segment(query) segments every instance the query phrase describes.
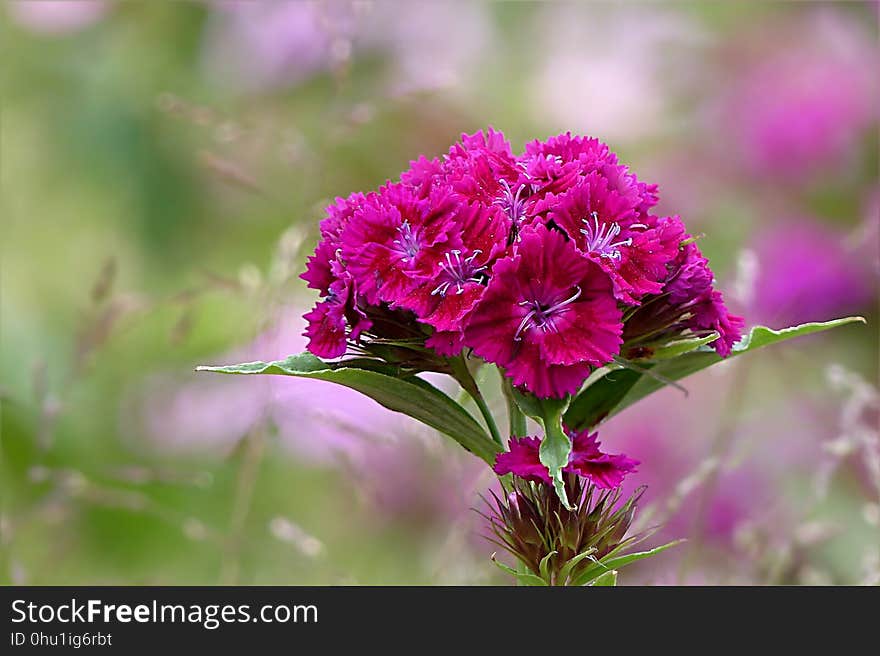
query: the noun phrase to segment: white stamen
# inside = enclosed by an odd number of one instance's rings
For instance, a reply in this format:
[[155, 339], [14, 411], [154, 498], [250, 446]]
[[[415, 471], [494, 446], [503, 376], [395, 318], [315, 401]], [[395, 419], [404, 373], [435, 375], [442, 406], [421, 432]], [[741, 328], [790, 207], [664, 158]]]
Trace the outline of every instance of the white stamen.
[[519, 303], [520, 306], [528, 307], [532, 308], [523, 318], [516, 331], [514, 337], [514, 341], [521, 341], [523, 331], [532, 324], [533, 320], [537, 317], [537, 321], [534, 326], [545, 332], [549, 329], [556, 330], [553, 320], [553, 315], [577, 300], [582, 295], [582, 290], [578, 285], [574, 294], [570, 297], [543, 310], [537, 301], [524, 301]]
[[[601, 257], [617, 260], [621, 258], [619, 247], [632, 245], [632, 237], [617, 242], [613, 241], [621, 232], [621, 227], [617, 222], [599, 224], [598, 212], [592, 211], [591, 216], [593, 223], [591, 224], [588, 218], [582, 219], [587, 227], [579, 231], [587, 237], [586, 247], [589, 251], [596, 253]], [[635, 224], [641, 228], [643, 224]]]

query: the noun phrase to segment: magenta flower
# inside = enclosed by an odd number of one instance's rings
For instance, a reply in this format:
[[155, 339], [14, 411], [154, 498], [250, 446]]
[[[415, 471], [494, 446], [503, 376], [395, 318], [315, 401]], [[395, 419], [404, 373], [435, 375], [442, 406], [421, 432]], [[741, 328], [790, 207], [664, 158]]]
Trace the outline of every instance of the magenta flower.
[[650, 214], [650, 209], [658, 202], [657, 186], [642, 183], [621, 164], [606, 145], [596, 140], [566, 133], [542, 142], [538, 141], [528, 144], [522, 162], [525, 179], [532, 183], [533, 214], [545, 216], [547, 223], [562, 229], [581, 251], [599, 263], [612, 277], [615, 296], [627, 304], [638, 304], [643, 295], [659, 293], [668, 274], [668, 266], [676, 256], [685, 229], [677, 217], [659, 218]]
[[569, 461], [568, 470], [590, 480], [596, 487], [608, 489], [619, 487], [627, 474], [636, 472], [636, 466], [640, 463], [622, 454], [607, 454], [600, 451], [600, 444], [597, 440], [598, 434], [587, 431], [583, 431], [572, 435], [572, 451]]
[[737, 155], [752, 176], [792, 182], [807, 182], [819, 175], [847, 169], [858, 157], [866, 132], [877, 123], [877, 78], [869, 72], [878, 68], [878, 51], [876, 42], [857, 20], [849, 20], [843, 12], [819, 10], [808, 15], [806, 19], [786, 26], [775, 25], [745, 62], [737, 61], [737, 69], [743, 72], [732, 78], [726, 103], [720, 118], [730, 132], [731, 144], [724, 156]]
[[553, 207], [547, 217], [565, 231], [583, 253], [588, 255], [608, 272], [614, 282], [615, 297], [624, 302], [636, 305], [644, 295], [660, 293], [668, 273], [667, 267], [676, 257], [685, 230], [677, 218], [660, 219], [640, 212], [640, 206], [644, 203], [637, 186], [631, 185], [628, 195], [611, 188], [610, 182], [596, 171], [586, 176], [573, 188], [553, 200]]
[[304, 335], [309, 338], [308, 350], [320, 357], [332, 359], [342, 356], [346, 351], [347, 340], [357, 340], [362, 332], [370, 328], [373, 324], [357, 304], [355, 288], [355, 283], [348, 272], [342, 272], [337, 279], [330, 284], [327, 298], [304, 316], [308, 324]]
[[692, 307], [693, 316], [688, 322], [688, 326], [696, 332], [711, 330], [719, 333], [719, 338], [710, 345], [724, 358], [730, 354], [733, 346], [741, 339], [745, 321], [740, 317], [729, 313], [723, 300], [722, 294], [715, 289], [695, 301]]
[[[562, 471], [574, 473], [589, 480], [598, 488], [609, 489], [619, 487], [628, 473], [635, 473], [638, 462], [622, 454], [608, 454], [601, 452], [596, 433], [582, 432], [572, 434], [572, 450], [568, 464]], [[495, 474], [502, 475], [510, 473], [527, 480], [549, 484], [551, 481], [547, 467], [542, 464], [539, 457], [540, 439], [536, 437], [514, 438], [510, 440], [509, 451], [498, 455], [494, 468]]]
[[462, 206], [454, 221], [455, 229], [451, 229], [442, 260], [438, 263], [432, 275], [424, 275], [423, 282], [404, 299], [400, 301], [400, 305], [415, 312], [420, 320], [436, 328], [438, 332], [460, 331], [464, 318], [474, 307], [486, 288], [484, 283], [488, 280], [489, 270], [499, 256], [506, 251], [507, 226], [498, 213], [476, 203]]
[[729, 356], [732, 346], [741, 339], [744, 322], [742, 318], [729, 313], [724, 303], [721, 293], [713, 289], [714, 275], [708, 265], [708, 260], [704, 257], [695, 243], [691, 243], [682, 248], [678, 261], [679, 267], [667, 283], [664, 290], [669, 296], [669, 303], [676, 310], [686, 313], [685, 325], [696, 332], [705, 331], [717, 331], [721, 337], [711, 344], [721, 356]]
[[516, 254], [498, 261], [492, 271], [492, 278], [465, 331], [465, 342], [479, 356], [502, 367], [516, 386], [524, 386], [539, 396], [560, 396], [575, 392], [593, 367], [607, 364], [618, 351], [621, 343], [621, 313], [611, 293], [611, 280], [598, 265], [581, 255], [562, 233], [540, 226], [523, 234]]
[[307, 282], [310, 288], [320, 290], [324, 296], [329, 293], [330, 285], [335, 278], [332, 268], [334, 262], [338, 262], [338, 252], [341, 248], [341, 233], [351, 220], [354, 212], [366, 202], [366, 196], [361, 193], [353, 193], [347, 199], [337, 198], [335, 203], [327, 207], [327, 216], [320, 224], [321, 239], [314, 254], [308, 258], [305, 272], [299, 276]]
[[655, 340], [660, 337], [671, 336], [686, 330], [702, 336], [716, 330], [720, 337], [710, 345], [723, 357], [729, 355], [733, 346], [741, 339], [744, 322], [742, 318], [729, 313], [720, 292], [713, 288], [714, 275], [695, 243], [691, 242], [680, 248], [677, 256], [669, 267], [670, 273], [664, 284], [662, 293], [655, 301], [633, 313], [627, 320], [623, 336], [628, 346], [639, 347], [642, 336], [651, 336]]
[[551, 481], [547, 467], [541, 463], [539, 458], [540, 438], [536, 437], [525, 437], [521, 438], [511, 437], [508, 451], [498, 454], [493, 470], [500, 476], [511, 473], [523, 479], [538, 482], [550, 483]]
[[799, 217], [775, 223], [756, 235], [754, 250], [757, 257], [757, 278], [751, 308], [757, 319], [772, 324], [793, 324], [826, 319], [831, 316], [857, 311], [876, 296], [876, 281], [863, 254], [847, 247], [845, 243], [845, 234], [808, 217]]
[[409, 169], [401, 173], [400, 179], [402, 183], [413, 188], [420, 197], [426, 197], [437, 182], [443, 179], [444, 175], [444, 167], [439, 158], [429, 159], [422, 154], [418, 159], [411, 161]]
[[439, 188], [429, 194], [428, 198], [420, 198], [411, 187], [400, 184], [388, 184], [377, 193], [370, 194], [357, 213], [357, 221], [350, 221], [340, 236], [342, 256], [359, 292], [371, 306], [383, 302], [394, 304], [400, 302], [417, 287], [421, 277], [434, 275], [448, 249], [449, 233], [453, 228], [451, 219], [456, 207], [455, 200], [448, 189]]
[[326, 300], [319, 303], [309, 312], [304, 315], [304, 319], [308, 322], [308, 326], [304, 334], [309, 338], [308, 350], [322, 358], [337, 358], [345, 354], [347, 342], [346, 323], [344, 314], [345, 302], [334, 295]]
[[520, 180], [521, 172], [509, 144], [502, 133], [489, 128], [485, 133], [481, 131], [471, 135], [463, 135], [461, 141], [451, 147], [443, 164], [442, 181], [467, 201], [479, 203], [507, 218], [509, 230], [515, 232], [524, 225], [526, 217], [526, 198], [528, 193]]
[[[526, 144], [525, 154], [520, 158], [520, 166], [539, 197], [550, 193], [558, 195], [572, 188], [585, 176], [595, 173], [606, 182], [607, 188], [631, 199], [638, 214], [645, 214], [658, 203], [657, 185], [642, 183], [619, 162], [616, 156], [607, 145], [597, 139], [574, 135], [568, 132], [542, 141], [537, 140]], [[543, 207], [542, 211], [552, 208], [552, 203]]]
[[572, 135], [567, 133], [543, 141], [536, 140], [527, 144], [521, 160], [525, 179], [532, 185], [533, 191], [543, 194], [559, 194], [572, 187], [578, 180], [581, 174], [600, 170], [607, 164], [616, 164], [616, 157], [605, 144], [597, 139]]

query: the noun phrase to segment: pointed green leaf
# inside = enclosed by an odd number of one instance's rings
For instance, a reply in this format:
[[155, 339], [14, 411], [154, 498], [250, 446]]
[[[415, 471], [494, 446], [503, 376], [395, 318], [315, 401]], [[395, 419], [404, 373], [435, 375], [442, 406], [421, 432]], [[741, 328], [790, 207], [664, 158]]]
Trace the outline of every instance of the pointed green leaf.
[[562, 469], [568, 464], [572, 447], [571, 439], [562, 429], [560, 416], [556, 415], [542, 422], [544, 429], [544, 436], [540, 443], [539, 456], [541, 463], [547, 466], [556, 493], [560, 500], [567, 509], [574, 510], [574, 506], [568, 500], [562, 476]]
[[[665, 386], [664, 382], [655, 377], [634, 370], [609, 370], [604, 376], [594, 379], [571, 403], [564, 416], [565, 425], [574, 430], [588, 429]], [[808, 323], [780, 330], [775, 330], [762, 326], [755, 326], [746, 337], [733, 347], [730, 357], [735, 357], [786, 340], [857, 322], [866, 323], [862, 317], [849, 317], [832, 321]], [[668, 359], [639, 362], [641, 366], [672, 382], [679, 380], [724, 360], [707, 345], [702, 345], [694, 350]]]
[[551, 582], [550, 567], [550, 562], [553, 557], [557, 554], [557, 551], [551, 551], [543, 558], [539, 564], [539, 569], [542, 579], [549, 583]]
[[512, 395], [517, 405], [523, 413], [532, 418], [539, 421], [543, 421], [546, 417], [556, 414], [560, 415], [566, 410], [571, 399], [570, 395], [562, 398], [539, 398], [528, 392], [523, 391], [511, 386]]
[[495, 554], [493, 554], [491, 558], [492, 561], [498, 568], [516, 578], [523, 586], [540, 587], [544, 587], [548, 586], [547, 582], [535, 575], [529, 572], [520, 572], [502, 563], [495, 558]]
[[577, 586], [586, 585], [601, 575], [607, 573], [612, 570], [618, 570], [627, 565], [632, 563], [655, 555], [663, 551], [684, 541], [685, 540], [677, 540], [649, 550], [641, 552], [637, 552], [614, 557], [606, 557], [597, 561], [578, 576], [574, 580], [570, 585]]
[[539, 454], [541, 463], [548, 467], [552, 483], [558, 496], [566, 508], [573, 509], [567, 497], [562, 477], [562, 468], [568, 464], [571, 448], [571, 440], [563, 430], [561, 418], [572, 398], [567, 395], [563, 398], [540, 398], [512, 387], [512, 399], [524, 414], [540, 422], [544, 430], [544, 435], [541, 441]]
[[568, 561], [561, 569], [558, 576], [558, 582], [565, 586], [574, 568], [584, 559], [588, 557], [597, 550], [593, 547], [592, 547], [587, 550], [577, 555]]
[[[643, 376], [639, 371], [626, 369], [609, 369], [603, 377], [596, 380], [590, 385], [582, 390], [569, 407], [564, 416], [564, 421], [570, 429], [581, 431], [592, 427], [608, 417], [623, 409], [621, 405], [624, 399], [634, 386]], [[647, 362], [642, 366], [651, 366]]]
[[548, 585], [543, 579], [530, 573], [517, 572], [515, 575], [519, 583], [524, 586], [535, 587], [547, 587]]
[[562, 477], [562, 468], [568, 464], [571, 448], [571, 440], [563, 429], [561, 418], [572, 398], [568, 395], [561, 399], [553, 398], [539, 398], [529, 393], [512, 388], [512, 396], [516, 404], [524, 414], [540, 422], [544, 430], [539, 453], [541, 463], [547, 466], [555, 490], [563, 505], [570, 510], [574, 509], [567, 497]]
[[612, 570], [604, 573], [599, 576], [590, 584], [595, 587], [616, 586], [617, 582], [618, 574], [617, 570]]
[[657, 361], [669, 359], [691, 352], [703, 346], [707, 346], [719, 338], [719, 333], [713, 331], [710, 335], [702, 337], [698, 337], [674, 341], [661, 347], [655, 348], [649, 360], [653, 361]]
[[336, 383], [356, 390], [373, 399], [388, 409], [405, 414], [453, 438], [466, 449], [491, 464], [501, 447], [495, 443], [466, 410], [441, 391], [426, 381], [414, 376], [397, 377], [395, 367], [376, 365], [370, 369], [351, 367], [345, 361], [338, 363], [326, 363], [311, 354], [304, 353], [273, 362], [255, 362], [224, 366], [198, 367], [196, 371], [204, 371], [231, 374], [274, 374], [316, 379]]
[[618, 569], [632, 563], [655, 555], [684, 542], [684, 540], [675, 540], [673, 541], [646, 551], [632, 553], [605, 559], [602, 563], [607, 569]]

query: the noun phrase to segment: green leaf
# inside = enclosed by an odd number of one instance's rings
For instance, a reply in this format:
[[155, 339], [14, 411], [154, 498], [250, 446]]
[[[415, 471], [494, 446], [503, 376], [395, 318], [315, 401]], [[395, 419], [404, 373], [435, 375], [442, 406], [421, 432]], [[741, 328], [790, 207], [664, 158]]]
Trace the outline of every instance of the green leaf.
[[600, 561], [607, 569], [618, 569], [632, 563], [655, 555], [672, 547], [684, 542], [684, 540], [676, 540], [649, 550], [604, 559], [604, 561]]
[[561, 471], [568, 463], [572, 445], [571, 440], [562, 427], [562, 415], [566, 410], [571, 399], [568, 394], [563, 398], [539, 398], [529, 393], [512, 388], [512, 396], [516, 404], [524, 414], [540, 422], [544, 430], [544, 436], [541, 441], [539, 455], [541, 463], [547, 466], [556, 493], [563, 505], [570, 510], [575, 510], [567, 498]]
[[562, 414], [566, 410], [572, 397], [568, 396], [561, 398], [539, 398], [530, 393], [522, 391], [516, 388], [511, 386], [512, 394], [514, 400], [522, 412], [535, 420], [542, 421], [547, 417], [554, 414]]
[[565, 507], [570, 510], [575, 510], [574, 506], [568, 500], [562, 475], [562, 470], [568, 463], [572, 447], [571, 439], [563, 430], [561, 424], [561, 416], [557, 414], [542, 422], [544, 429], [544, 436], [540, 444], [539, 456], [541, 463], [547, 466], [557, 495]]
[[550, 566], [550, 562], [553, 557], [559, 552], [556, 551], [551, 551], [540, 561], [539, 565], [539, 569], [542, 579], [546, 581], [549, 585], [551, 583]]
[[656, 361], [670, 359], [693, 351], [703, 346], [705, 346], [715, 341], [720, 337], [719, 333], [713, 331], [710, 335], [686, 339], [677, 340], [655, 349], [649, 360]]
[[571, 585], [576, 586], [582, 586], [589, 583], [598, 577], [613, 570], [618, 570], [625, 566], [637, 561], [653, 556], [663, 551], [684, 541], [685, 540], [677, 540], [646, 551], [632, 553], [614, 557], [606, 557], [601, 560], [598, 560], [573, 580]]
[[[579, 393], [569, 406], [563, 418], [567, 428], [580, 431], [594, 426], [665, 386], [664, 382], [643, 372], [628, 370], [609, 370], [605, 375], [595, 379]], [[734, 346], [728, 359], [786, 340], [857, 322], [866, 323], [862, 317], [848, 317], [831, 321], [808, 323], [781, 330], [775, 330], [762, 326], [755, 326], [746, 337]], [[640, 361], [640, 366], [668, 380], [677, 381], [724, 360], [707, 345], [702, 345], [693, 350], [668, 359]]]
[[503, 571], [515, 577], [523, 586], [544, 587], [548, 586], [548, 583], [541, 578], [529, 572], [520, 572], [502, 563], [496, 559], [495, 554], [492, 554], [491, 559], [496, 566]]
[[464, 447], [491, 465], [501, 447], [493, 441], [469, 413], [452, 399], [428, 382], [414, 376], [400, 377], [396, 375], [396, 367], [375, 365], [370, 369], [351, 367], [345, 361], [338, 363], [326, 363], [311, 354], [304, 353], [273, 362], [255, 362], [224, 366], [201, 366], [196, 370], [229, 374], [274, 374], [316, 379], [334, 383], [354, 389], [370, 397], [388, 409], [405, 414], [451, 437]]
[[595, 587], [616, 586], [618, 574], [617, 570], [611, 570], [600, 575], [590, 584]]
[[561, 569], [558, 576], [558, 582], [565, 586], [574, 568], [584, 559], [588, 557], [597, 550], [593, 547], [592, 547], [577, 555], [568, 561]]

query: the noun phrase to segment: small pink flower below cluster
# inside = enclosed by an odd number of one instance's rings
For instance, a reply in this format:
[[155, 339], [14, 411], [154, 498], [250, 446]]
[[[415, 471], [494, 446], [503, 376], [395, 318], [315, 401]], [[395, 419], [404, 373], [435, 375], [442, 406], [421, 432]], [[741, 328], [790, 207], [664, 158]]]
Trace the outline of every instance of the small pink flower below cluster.
[[[635, 472], [638, 462], [622, 454], [607, 454], [600, 451], [597, 433], [582, 432], [571, 434], [572, 448], [568, 464], [563, 471], [577, 474], [593, 483], [597, 488], [608, 489], [619, 487], [627, 474]], [[527, 480], [549, 484], [551, 480], [547, 467], [540, 462], [540, 439], [536, 437], [514, 438], [510, 440], [509, 451], [498, 455], [494, 468], [495, 473], [499, 475], [511, 474]]]

